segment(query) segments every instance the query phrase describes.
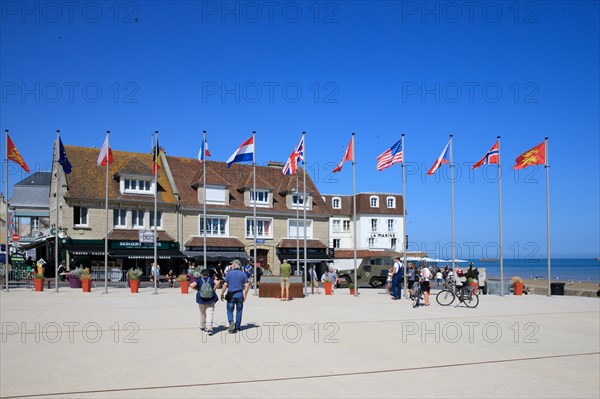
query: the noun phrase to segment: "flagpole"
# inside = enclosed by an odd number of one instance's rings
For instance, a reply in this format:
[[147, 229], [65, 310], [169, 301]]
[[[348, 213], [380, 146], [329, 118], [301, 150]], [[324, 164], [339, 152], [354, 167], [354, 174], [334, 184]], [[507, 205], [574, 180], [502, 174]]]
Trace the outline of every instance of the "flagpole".
[[[60, 155], [60, 130], [56, 130], [57, 134], [56, 148], [55, 152], [56, 161], [54, 166], [56, 171], [55, 189], [56, 201], [56, 213], [55, 236], [55, 290], [57, 294], [59, 291], [59, 276], [58, 271], [59, 263], [58, 259], [59, 255], [59, 247], [58, 242], [59, 238], [58, 234], [59, 228], [59, 197], [58, 193], [59, 187], [59, 179], [60, 175], [58, 166], [59, 166], [58, 162]], [[56, 157], [57, 152], [59, 157]]]
[[548, 276], [547, 287], [548, 291], [547, 296], [551, 296], [551, 266], [550, 243], [550, 203], [549, 180], [549, 173], [548, 150], [548, 137], [545, 137], [545, 158], [546, 180], [546, 191], [547, 225], [547, 270]]
[[452, 233], [451, 237], [452, 241], [452, 263], [453, 275], [455, 279], [456, 277], [455, 254], [455, 230], [454, 207], [454, 173], [453, 150], [453, 135], [450, 135], [450, 159], [451, 181], [451, 223]]
[[307, 222], [306, 215], [307, 211], [306, 206], [306, 144], [305, 137], [306, 133], [302, 131], [303, 153], [303, 171], [304, 169], [303, 178], [303, 206], [304, 228], [303, 226], [304, 234], [304, 276], [303, 278], [304, 282], [303, 293], [306, 297], [307, 287], [307, 251]]
[[500, 142], [501, 136], [497, 136], [498, 144], [498, 162], [497, 166], [498, 170], [498, 184], [499, 206], [499, 240], [500, 262], [500, 296], [504, 296], [504, 280], [503, 257], [503, 228], [502, 219], [503, 221], [502, 212], [502, 186], [501, 179], [502, 175], [501, 173]]
[[359, 287], [357, 276], [357, 241], [356, 200], [356, 161], [354, 147], [355, 149], [355, 134], [356, 133], [352, 132], [352, 157], [353, 179], [353, 255], [354, 273], [355, 297], [359, 295], [358, 291]]
[[[257, 196], [256, 189], [256, 139], [255, 141], [256, 132], [252, 131], [254, 147], [253, 158], [253, 195], [254, 199], [253, 208], [253, 226], [254, 248], [255, 281], [256, 283], [257, 267], [257, 232], [256, 209]], [[254, 295], [257, 296], [257, 284], [255, 284], [254, 291]]]
[[[158, 147], [158, 136], [159, 132], [155, 130], [155, 157], [154, 161], [155, 163], [153, 166], [155, 170], [154, 177], [154, 186], [155, 190], [154, 197], [154, 232], [153, 236], [154, 240], [154, 290], [153, 295], [157, 295], [159, 272], [158, 274], [157, 251], [157, 206], [158, 186], [157, 182], [158, 170], [158, 165], [159, 161], [160, 151]], [[152, 274], [152, 268], [151, 271]]]
[[205, 269], [209, 269], [207, 267], [206, 241], [207, 234], [206, 229], [207, 231], [206, 198], [206, 169], [207, 165], [206, 154], [206, 136], [207, 132], [203, 130], [203, 148], [200, 150], [204, 153], [200, 156], [204, 159], [203, 166], [203, 179], [204, 183], [203, 196], [203, 225], [204, 223], [203, 230], [204, 231], [203, 238], [203, 260], [204, 264], [203, 265]]
[[105, 285], [104, 294], [108, 294], [108, 218], [108, 182], [110, 159], [110, 131], [107, 131], [107, 137], [108, 151], [106, 155], [106, 171], [105, 194], [105, 249], [104, 253], [105, 269]]
[[296, 159], [296, 174], [295, 172], [296, 178], [296, 250], [297, 248], [296, 255], [296, 272], [298, 272], [300, 268], [299, 249], [299, 201], [300, 197], [299, 188], [299, 176], [297, 172], [297, 163], [298, 161]]
[[6, 140], [6, 164], [5, 168], [6, 178], [5, 183], [6, 195], [5, 199], [6, 221], [6, 234], [5, 257], [5, 291], [8, 292], [9, 290], [9, 271], [8, 267], [9, 259], [9, 248], [8, 225], [8, 216], [9, 208], [8, 210], [9, 187], [8, 178], [9, 180], [8, 168], [9, 164], [8, 155], [8, 134], [9, 130], [5, 130]]
[[[406, 220], [406, 185], [405, 162], [406, 162], [405, 155], [405, 134], [402, 134], [402, 173], [403, 195], [403, 232], [404, 236], [403, 238], [404, 246], [403, 267], [404, 271], [403, 276], [403, 283], [406, 288], [407, 286], [407, 252], [408, 246], [406, 228], [407, 225]], [[408, 290], [405, 288], [404, 291], [404, 297], [408, 298]]]

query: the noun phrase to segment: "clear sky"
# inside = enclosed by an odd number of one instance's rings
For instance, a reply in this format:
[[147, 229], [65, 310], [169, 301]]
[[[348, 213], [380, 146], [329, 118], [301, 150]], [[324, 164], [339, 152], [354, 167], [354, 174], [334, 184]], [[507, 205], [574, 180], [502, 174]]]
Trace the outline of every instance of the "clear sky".
[[[160, 130], [160, 143], [170, 155], [196, 157], [203, 130], [207, 130], [212, 159], [225, 161], [239, 145], [257, 130], [257, 162], [285, 161], [305, 130], [308, 167], [322, 194], [352, 194], [352, 167], [347, 163], [340, 174], [330, 172], [342, 157], [352, 131], [356, 133], [357, 191], [402, 193], [400, 165], [376, 172], [376, 156], [406, 134], [408, 232], [411, 249], [425, 250], [436, 256], [450, 257], [450, 187], [446, 165], [434, 177], [424, 175], [454, 133], [454, 157], [460, 175], [455, 186], [456, 240], [461, 258], [497, 257], [498, 242], [498, 199], [495, 165], [469, 173], [470, 165], [480, 159], [501, 135], [505, 256], [511, 259], [546, 256], [545, 168], [533, 166], [517, 173], [511, 169], [517, 155], [549, 138], [552, 257], [600, 257], [599, 138], [599, 3], [595, 1], [501, 2], [340, 1], [336, 2], [224, 2], [218, 1], [44, 2], [2, 1], [0, 34], [1, 130], [9, 129], [12, 139], [32, 170], [49, 170], [56, 128], [61, 130], [64, 144], [99, 147], [110, 129], [113, 149], [150, 153], [152, 132]], [[26, 175], [13, 162], [9, 168], [11, 186]]]

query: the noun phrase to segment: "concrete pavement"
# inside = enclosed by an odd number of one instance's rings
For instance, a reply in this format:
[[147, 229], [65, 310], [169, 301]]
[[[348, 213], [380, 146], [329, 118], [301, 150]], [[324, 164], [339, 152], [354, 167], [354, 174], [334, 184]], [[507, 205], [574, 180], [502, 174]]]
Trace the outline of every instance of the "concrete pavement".
[[433, 296], [429, 307], [414, 309], [408, 300], [392, 301], [382, 290], [362, 289], [360, 297], [351, 297], [346, 289], [337, 290], [333, 296], [316, 295], [287, 302], [250, 296], [245, 305], [244, 320], [245, 329], [234, 335], [227, 334], [224, 302], [217, 303], [216, 322], [224, 326], [211, 338], [199, 330], [199, 315], [193, 294], [181, 295], [179, 289], [165, 288], [152, 296], [152, 288], [143, 288], [137, 296], [124, 289], [111, 289], [107, 296], [96, 290], [89, 294], [62, 287], [59, 293], [14, 289], [0, 294], [2, 331], [0, 376], [2, 397], [315, 397], [462, 397], [466, 395], [490, 397], [600, 397], [600, 302], [597, 298], [528, 296], [481, 296], [479, 308], [443, 307], [436, 304]]

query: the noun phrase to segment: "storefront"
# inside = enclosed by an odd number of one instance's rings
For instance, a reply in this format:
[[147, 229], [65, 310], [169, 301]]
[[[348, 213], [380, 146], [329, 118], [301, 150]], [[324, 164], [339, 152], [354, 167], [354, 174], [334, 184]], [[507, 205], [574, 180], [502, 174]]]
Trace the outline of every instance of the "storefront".
[[[276, 249], [277, 256], [282, 263], [285, 258], [290, 263], [295, 274], [298, 274], [298, 270], [302, 270], [304, 265], [304, 239], [298, 241], [294, 239], [282, 239], [279, 243]], [[307, 267], [316, 266], [316, 270], [319, 275], [323, 273], [328, 268], [328, 264], [333, 262], [333, 249], [329, 249], [326, 245], [319, 240], [312, 239], [307, 241], [306, 250]], [[299, 265], [296, 264], [299, 259]]]
[[[208, 266], [224, 265], [236, 259], [243, 261], [249, 258], [245, 250], [242, 242], [235, 238], [206, 238], [206, 257]], [[201, 265], [204, 261], [204, 239], [201, 237], [194, 237], [185, 244], [185, 249], [183, 252], [186, 256], [195, 260], [197, 264]]]

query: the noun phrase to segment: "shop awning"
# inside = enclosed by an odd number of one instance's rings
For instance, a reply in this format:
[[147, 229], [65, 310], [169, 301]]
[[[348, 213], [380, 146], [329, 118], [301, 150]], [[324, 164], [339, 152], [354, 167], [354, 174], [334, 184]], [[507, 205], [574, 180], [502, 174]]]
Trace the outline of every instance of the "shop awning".
[[43, 239], [34, 241], [23, 245], [19, 245], [19, 251], [25, 251], [39, 247], [43, 246], [52, 242], [54, 242], [55, 238], [54, 236], [48, 236]]
[[[112, 249], [109, 253], [110, 257], [118, 258], [137, 259], [154, 259], [154, 253], [153, 249], [125, 249], [121, 250], [117, 249]], [[174, 249], [170, 249], [168, 250], [161, 250], [157, 252], [158, 259], [166, 259], [187, 258], [181, 251]]]
[[81, 245], [71, 244], [64, 245], [68, 252], [73, 256], [93, 256], [104, 255], [105, 251], [104, 250], [104, 245], [80, 244]]
[[[232, 261], [236, 259], [244, 260], [249, 258], [246, 252], [242, 251], [206, 251], [207, 261]], [[182, 251], [187, 257], [202, 261], [204, 256], [204, 251]]]

